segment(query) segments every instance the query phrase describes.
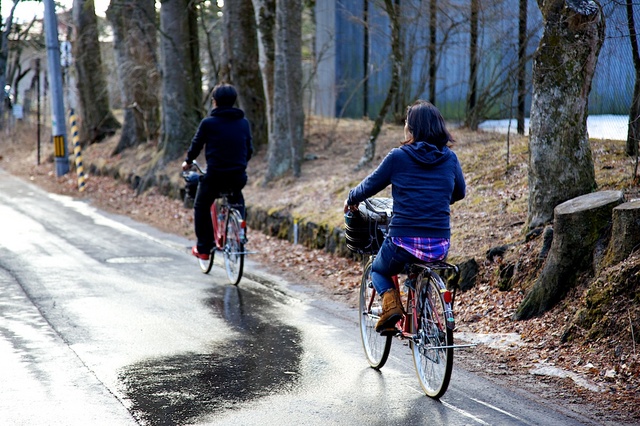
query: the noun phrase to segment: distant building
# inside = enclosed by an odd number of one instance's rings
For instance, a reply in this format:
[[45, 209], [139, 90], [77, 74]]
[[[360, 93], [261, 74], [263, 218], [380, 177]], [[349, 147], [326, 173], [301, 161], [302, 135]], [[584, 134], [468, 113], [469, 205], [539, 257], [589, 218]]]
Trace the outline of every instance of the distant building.
[[[312, 113], [333, 117], [375, 117], [387, 93], [390, 77], [390, 28], [388, 16], [379, 7], [379, 2], [363, 0], [317, 0], [315, 8], [317, 76]], [[479, 69], [478, 81], [479, 91], [495, 102], [486, 118], [504, 118], [515, 115], [515, 81], [512, 67], [517, 58], [518, 22], [519, 0], [498, 0], [491, 4], [483, 3], [484, 8], [480, 14]], [[469, 78], [469, 1], [452, 0], [438, 7], [447, 7], [447, 14], [437, 13], [437, 51], [436, 104], [448, 120], [464, 118]], [[610, 2], [603, 5], [606, 22], [606, 39], [602, 48], [592, 86], [589, 109], [590, 114], [628, 114], [634, 82], [634, 73], [624, 4]], [[406, 65], [402, 73], [409, 83], [404, 85], [404, 92], [410, 92], [411, 98], [427, 98], [430, 82], [426, 77], [429, 54], [429, 1], [403, 0], [401, 24], [404, 42]], [[527, 53], [533, 56], [542, 33], [541, 15], [536, 2], [529, 0], [528, 5], [528, 26], [529, 36]], [[635, 15], [640, 17], [640, 4], [634, 2]], [[531, 81], [531, 59], [528, 66], [528, 85]], [[494, 99], [496, 87], [500, 88], [500, 94]], [[526, 103], [527, 115], [530, 104], [529, 98]]]

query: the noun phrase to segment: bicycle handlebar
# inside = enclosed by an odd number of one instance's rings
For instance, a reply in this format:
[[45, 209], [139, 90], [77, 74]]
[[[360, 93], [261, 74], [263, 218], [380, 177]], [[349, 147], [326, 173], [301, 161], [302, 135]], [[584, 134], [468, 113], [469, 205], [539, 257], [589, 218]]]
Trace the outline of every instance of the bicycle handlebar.
[[[386, 218], [390, 219], [392, 217], [393, 213], [392, 209], [389, 204], [382, 201], [380, 205], [376, 206], [370, 200], [372, 199], [365, 199], [363, 202], [367, 210], [368, 211], [377, 215], [381, 218]], [[388, 198], [372, 198], [378, 200], [393, 200]]]
[[378, 214], [386, 214], [386, 212], [382, 211], [378, 211], [369, 200], [370, 199], [365, 199], [364, 202], [365, 205], [372, 211]]
[[191, 169], [195, 168], [200, 174], [204, 174], [206, 173], [200, 166], [197, 162], [197, 161], [194, 160], [191, 164], [190, 166]]

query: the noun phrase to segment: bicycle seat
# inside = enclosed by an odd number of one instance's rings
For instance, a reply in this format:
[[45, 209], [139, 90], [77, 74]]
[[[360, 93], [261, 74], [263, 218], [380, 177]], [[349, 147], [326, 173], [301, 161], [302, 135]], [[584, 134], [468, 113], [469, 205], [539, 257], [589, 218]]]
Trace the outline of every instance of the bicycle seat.
[[218, 198], [232, 198], [237, 195], [238, 195], [238, 193], [234, 191], [222, 191], [218, 193]]
[[459, 274], [459, 268], [455, 265], [450, 264], [444, 261], [436, 261], [432, 262], [420, 261], [415, 263], [414, 263], [407, 266], [407, 272], [419, 274], [421, 272], [426, 269], [431, 269], [435, 270], [444, 271], [454, 272], [454, 274]]

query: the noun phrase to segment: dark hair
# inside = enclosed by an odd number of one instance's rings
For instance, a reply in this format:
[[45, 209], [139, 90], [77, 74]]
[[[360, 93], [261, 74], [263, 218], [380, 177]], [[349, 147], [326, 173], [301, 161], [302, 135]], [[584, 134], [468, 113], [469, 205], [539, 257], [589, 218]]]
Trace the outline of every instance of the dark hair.
[[235, 102], [237, 98], [237, 92], [233, 85], [227, 84], [222, 83], [215, 86], [212, 92], [212, 96], [215, 101], [217, 106], [222, 107], [231, 107]]
[[434, 145], [439, 148], [443, 147], [449, 142], [455, 142], [446, 127], [444, 119], [439, 111], [434, 105], [427, 101], [423, 100], [418, 100], [407, 108], [407, 115], [406, 122], [411, 135], [410, 139], [402, 144], [407, 144], [419, 141], [424, 141]]

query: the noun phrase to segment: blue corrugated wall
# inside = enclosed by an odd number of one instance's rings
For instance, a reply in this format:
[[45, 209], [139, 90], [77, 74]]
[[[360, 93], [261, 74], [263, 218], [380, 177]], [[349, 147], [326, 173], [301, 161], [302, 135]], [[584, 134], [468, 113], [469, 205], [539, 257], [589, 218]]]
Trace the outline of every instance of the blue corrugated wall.
[[[386, 96], [390, 78], [390, 31], [388, 17], [378, 2], [367, 0], [318, 0], [318, 3], [335, 1], [335, 110], [337, 116], [350, 117], [375, 116]], [[488, 99], [494, 95], [488, 89], [502, 83], [508, 87], [501, 98], [497, 98], [487, 118], [502, 118], [515, 115], [515, 71], [513, 67], [517, 58], [518, 16], [519, 0], [498, 0], [489, 7], [485, 4], [480, 15], [480, 63], [478, 79], [479, 91]], [[600, 54], [590, 97], [590, 114], [628, 114], [634, 82], [634, 74], [624, 6], [611, 2], [603, 5], [606, 22], [606, 39]], [[438, 43], [442, 43], [446, 31], [447, 42], [439, 48], [435, 103], [449, 121], [464, 118], [469, 76], [469, 0], [453, 0], [448, 2], [447, 14], [438, 13]], [[412, 98], [428, 98], [428, 79], [424, 79], [428, 64], [428, 0], [402, 0], [402, 29], [412, 61], [412, 66], [404, 70], [411, 74], [411, 94]], [[527, 54], [534, 55], [542, 32], [541, 15], [536, 2], [529, 0], [528, 26], [530, 34]], [[363, 13], [364, 1], [368, 1], [369, 63], [365, 66]], [[364, 69], [368, 69], [368, 111], [364, 111]], [[529, 60], [527, 81], [530, 85], [531, 65]], [[633, 7], [640, 18], [640, 4]], [[421, 81], [426, 82], [425, 87], [419, 87]], [[526, 102], [528, 114], [530, 95]]]

